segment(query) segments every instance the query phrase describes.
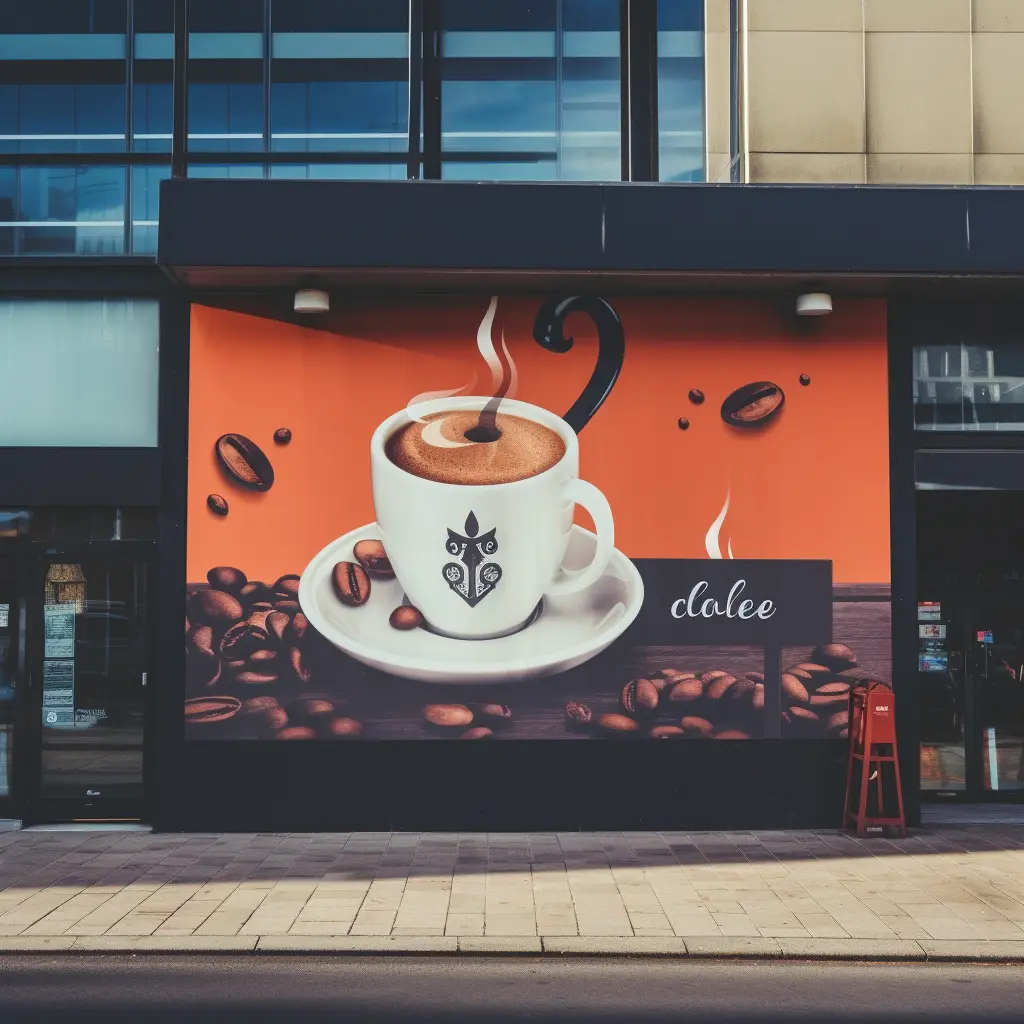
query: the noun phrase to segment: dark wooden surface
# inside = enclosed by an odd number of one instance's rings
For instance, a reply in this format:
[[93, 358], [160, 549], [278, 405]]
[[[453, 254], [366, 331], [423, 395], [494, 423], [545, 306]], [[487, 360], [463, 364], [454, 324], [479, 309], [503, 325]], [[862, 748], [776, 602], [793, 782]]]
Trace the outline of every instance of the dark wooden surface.
[[[313, 673], [309, 686], [301, 690], [294, 684], [273, 684], [267, 687], [247, 687], [218, 682], [216, 693], [233, 693], [243, 699], [260, 694], [274, 695], [284, 706], [300, 697], [316, 696], [331, 700], [338, 715], [356, 718], [364, 724], [364, 740], [430, 740], [458, 738], [459, 731], [447, 734], [432, 732], [423, 722], [421, 710], [428, 703], [494, 702], [508, 705], [514, 713], [510, 725], [495, 732], [495, 740], [534, 739], [585, 740], [594, 735], [567, 730], [563, 710], [566, 700], [582, 701], [597, 715], [618, 710], [621, 691], [626, 682], [669, 667], [699, 673], [721, 669], [737, 676], [749, 671], [763, 671], [764, 651], [756, 647], [641, 647], [628, 644], [628, 634], [603, 654], [576, 669], [550, 677], [517, 683], [482, 685], [435, 685], [401, 679], [366, 668], [338, 651], [320, 636], [312, 636], [307, 649]], [[887, 682], [891, 677], [890, 605], [881, 587], [853, 593], [846, 587], [833, 606], [833, 640], [848, 644], [857, 654], [859, 664]], [[205, 739], [269, 738], [252, 719], [239, 716], [221, 725], [191, 726], [188, 736]], [[742, 708], [717, 713], [716, 726], [742, 728], [753, 736], [764, 736], [764, 724]], [[707, 714], [701, 707], [671, 707], [643, 724], [674, 724], [682, 714]], [[783, 668], [809, 659], [811, 647], [783, 649]], [[190, 697], [210, 691], [190, 689]]]

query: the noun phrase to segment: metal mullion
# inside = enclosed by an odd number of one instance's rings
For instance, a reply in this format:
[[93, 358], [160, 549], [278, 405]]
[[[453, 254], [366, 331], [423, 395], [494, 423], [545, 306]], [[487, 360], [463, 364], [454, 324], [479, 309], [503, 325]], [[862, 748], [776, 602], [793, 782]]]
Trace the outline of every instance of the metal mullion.
[[441, 9], [440, 0], [423, 0], [423, 178], [437, 180], [441, 178], [442, 151], [442, 123], [441, 102], [442, 98], [441, 49]]
[[[272, 44], [272, 19], [271, 0], [264, 0], [263, 25], [263, 116], [264, 152], [269, 153], [271, 149], [271, 66]], [[269, 176], [269, 172], [266, 167], [264, 171], [265, 176]]]
[[188, 145], [188, 98], [187, 75], [189, 13], [189, 0], [174, 0], [174, 50], [172, 84], [172, 115], [173, 119], [172, 138], [171, 171], [172, 177], [183, 177], [187, 175]]
[[0, 166], [84, 166], [142, 166], [163, 165], [168, 163], [169, 153], [136, 152], [131, 154], [106, 152], [108, 153], [0, 153]]
[[[126, 73], [125, 128], [125, 155], [130, 155], [134, 148], [134, 91], [133, 87], [134, 77], [134, 0], [128, 0], [126, 7]], [[133, 234], [133, 211], [132, 206], [133, 184], [133, 174], [126, 160], [124, 192], [124, 209], [125, 215], [123, 251], [126, 255], [132, 252]]]
[[424, 45], [423, 22], [423, 0], [409, 0], [409, 55], [407, 71], [408, 93], [408, 134], [407, 179], [414, 180], [420, 178], [421, 168], [420, 138], [421, 130], [421, 109], [423, 93], [423, 59]]

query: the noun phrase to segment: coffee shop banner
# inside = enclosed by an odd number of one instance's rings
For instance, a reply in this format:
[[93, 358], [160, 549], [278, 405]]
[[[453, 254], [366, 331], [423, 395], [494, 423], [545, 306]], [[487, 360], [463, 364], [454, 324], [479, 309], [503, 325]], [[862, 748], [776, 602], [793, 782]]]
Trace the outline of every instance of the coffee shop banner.
[[888, 410], [884, 303], [853, 299], [809, 326], [772, 302], [555, 294], [340, 301], [330, 313], [303, 322], [283, 308], [193, 306], [191, 318], [185, 728], [188, 739], [321, 742], [392, 740], [794, 740], [846, 736], [849, 689], [865, 679], [891, 680]]

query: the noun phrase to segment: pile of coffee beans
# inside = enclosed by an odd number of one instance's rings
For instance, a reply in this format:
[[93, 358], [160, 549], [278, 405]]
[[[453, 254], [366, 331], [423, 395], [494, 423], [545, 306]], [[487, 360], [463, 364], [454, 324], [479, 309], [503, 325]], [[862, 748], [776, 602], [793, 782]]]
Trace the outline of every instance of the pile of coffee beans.
[[195, 735], [208, 733], [213, 725], [223, 729], [230, 720], [231, 732], [287, 739], [354, 738], [360, 735], [363, 727], [355, 720], [339, 717], [329, 696], [318, 697], [307, 692], [313, 676], [305, 650], [310, 626], [298, 603], [299, 575], [287, 573], [271, 584], [248, 580], [243, 570], [221, 565], [207, 572], [208, 588], [198, 588], [188, 595], [185, 626], [186, 646], [186, 688], [193, 696], [185, 702], [185, 721]]
[[[765, 681], [762, 672], [746, 672], [735, 675], [721, 668], [702, 672], [663, 667], [643, 678], [628, 680], [621, 692], [618, 709], [598, 714], [581, 701], [569, 701], [564, 707], [566, 729], [586, 732], [594, 736], [666, 739], [748, 739], [764, 737]], [[845, 738], [848, 734], [848, 710], [850, 690], [876, 677], [858, 666], [855, 652], [843, 643], [815, 646], [808, 660], [787, 668], [781, 676], [782, 736]]]
[[507, 727], [512, 721], [512, 710], [506, 705], [491, 703], [472, 703], [468, 704], [428, 704], [422, 708], [421, 715], [425, 729], [435, 735], [469, 740], [492, 739], [496, 730]]

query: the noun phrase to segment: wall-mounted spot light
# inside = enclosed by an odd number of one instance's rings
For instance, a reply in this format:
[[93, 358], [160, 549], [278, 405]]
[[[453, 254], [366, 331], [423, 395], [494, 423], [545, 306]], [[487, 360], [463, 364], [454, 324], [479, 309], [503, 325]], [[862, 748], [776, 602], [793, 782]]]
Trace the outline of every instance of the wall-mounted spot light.
[[806, 292], [798, 295], [796, 302], [796, 314], [802, 316], [820, 316], [832, 313], [833, 307], [831, 295], [825, 292]]
[[294, 311], [300, 313], [323, 313], [330, 311], [330, 301], [329, 294], [325, 291], [314, 289], [300, 289], [295, 292], [294, 303]]

